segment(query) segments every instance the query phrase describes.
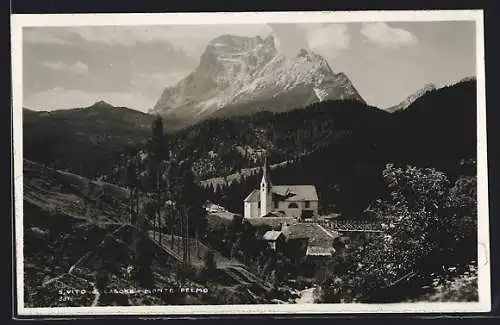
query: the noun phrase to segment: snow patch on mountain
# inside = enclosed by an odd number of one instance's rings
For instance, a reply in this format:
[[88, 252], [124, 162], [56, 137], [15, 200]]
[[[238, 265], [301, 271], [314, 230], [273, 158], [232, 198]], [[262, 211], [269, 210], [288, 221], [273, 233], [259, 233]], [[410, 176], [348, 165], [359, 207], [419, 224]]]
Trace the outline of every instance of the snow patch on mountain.
[[[272, 35], [266, 38], [223, 35], [211, 40], [201, 57], [199, 65], [195, 70], [174, 86], [166, 88], [154, 108], [154, 112], [166, 116], [184, 119], [209, 117], [222, 108], [260, 101], [266, 101], [266, 109], [273, 110], [274, 106], [284, 105], [277, 100], [273, 103], [274, 99], [293, 95], [295, 107], [278, 107], [282, 109], [302, 107], [318, 101], [330, 99], [353, 99], [364, 102], [359, 94], [345, 74], [333, 72], [326, 60], [316, 53], [303, 49], [294, 57], [288, 58], [280, 52], [278, 42]], [[226, 112], [232, 114], [249, 112]]]

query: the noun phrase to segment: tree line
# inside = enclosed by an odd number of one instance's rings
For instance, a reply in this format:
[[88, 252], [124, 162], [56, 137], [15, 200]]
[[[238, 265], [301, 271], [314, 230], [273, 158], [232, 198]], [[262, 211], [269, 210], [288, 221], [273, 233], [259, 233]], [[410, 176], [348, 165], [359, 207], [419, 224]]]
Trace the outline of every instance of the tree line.
[[187, 246], [192, 242], [187, 238], [195, 238], [195, 243], [205, 234], [206, 226], [206, 215], [203, 206], [203, 192], [194, 178], [190, 159], [179, 161], [178, 157], [171, 150], [168, 137], [164, 131], [162, 119], [158, 116], [152, 123], [152, 134], [143, 147], [128, 147], [118, 173], [122, 175], [121, 181], [129, 190], [129, 220], [138, 230], [133, 237], [133, 246], [136, 252], [136, 277], [143, 286], [152, 286], [151, 264], [153, 259], [153, 250], [149, 237], [152, 231], [153, 239], [161, 243], [168, 243], [172, 248], [179, 245], [178, 241], [183, 239], [182, 245], [184, 249], [182, 256], [185, 261], [188, 257]]

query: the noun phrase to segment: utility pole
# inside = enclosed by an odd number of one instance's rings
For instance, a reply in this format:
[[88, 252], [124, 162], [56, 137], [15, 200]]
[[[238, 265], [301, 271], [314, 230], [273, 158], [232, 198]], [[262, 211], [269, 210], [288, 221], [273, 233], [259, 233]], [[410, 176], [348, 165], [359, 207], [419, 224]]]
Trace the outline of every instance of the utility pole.
[[174, 220], [175, 215], [173, 207], [170, 204], [168, 207], [169, 214], [168, 215], [170, 227], [171, 237], [171, 247], [173, 250], [174, 246], [174, 242], [175, 226], [175, 218]]
[[[138, 216], [140, 212], [139, 205], [139, 179], [140, 178], [136, 177], [136, 183], [134, 189], [134, 196], [135, 214], [133, 222], [135, 226], [137, 224]], [[137, 151], [135, 159], [137, 164], [136, 167], [136, 173], [140, 166], [141, 160], [139, 151]]]
[[158, 222], [159, 240], [160, 244], [162, 244], [161, 227], [161, 198], [160, 181], [160, 177], [162, 166], [162, 164], [160, 160], [160, 165], [158, 166], [157, 177], [157, 216]]
[[186, 236], [188, 224], [187, 226], [187, 220], [185, 220], [185, 209], [183, 205], [181, 208], [181, 218], [183, 225], [182, 239], [183, 245], [183, 277], [187, 276], [186, 275], [187, 265], [188, 254], [187, 249], [187, 236]]
[[187, 246], [186, 250], [187, 256], [187, 261], [189, 265], [190, 263], [190, 257], [191, 259], [190, 252], [190, 243], [191, 245], [189, 234], [189, 209], [186, 209], [186, 238]]
[[[183, 246], [184, 237], [183, 234], [184, 229], [183, 228], [183, 224], [182, 211], [179, 209], [178, 211], [180, 224], [179, 235], [178, 243], [179, 247], [178, 251], [180, 251], [181, 246]], [[184, 260], [184, 249], [182, 255], [183, 257]], [[185, 248], [181, 248], [183, 249]]]
[[199, 239], [198, 232], [198, 228], [197, 226], [195, 232], [197, 233], [195, 234], [196, 246], [197, 257], [200, 258], [201, 258], [199, 250]]

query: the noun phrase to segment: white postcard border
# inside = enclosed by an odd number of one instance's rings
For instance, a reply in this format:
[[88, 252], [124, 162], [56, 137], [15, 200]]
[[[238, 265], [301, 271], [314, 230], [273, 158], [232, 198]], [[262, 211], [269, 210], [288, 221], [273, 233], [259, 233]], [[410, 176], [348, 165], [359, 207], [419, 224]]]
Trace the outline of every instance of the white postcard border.
[[[75, 14], [11, 15], [12, 90], [13, 144], [14, 150], [15, 240], [17, 307], [17, 315], [72, 315], [191, 315], [214, 314], [298, 314], [335, 313], [395, 313], [486, 312], [491, 310], [490, 281], [490, 265], [487, 159], [486, 140], [486, 117], [483, 10], [436, 10], [434, 11], [382, 11], [330, 12], [272, 12], [250, 13], [178, 13], [146, 14]], [[463, 303], [410, 303], [388, 304], [353, 304], [227, 305], [164, 306], [90, 307], [56, 307], [24, 308], [23, 235], [23, 159], [22, 104], [23, 98], [22, 27], [90, 26], [149, 25], [251, 24], [274, 23], [337, 23], [382, 21], [386, 22], [425, 21], [459, 21], [462, 20], [476, 21], [477, 122], [478, 246], [479, 302]]]

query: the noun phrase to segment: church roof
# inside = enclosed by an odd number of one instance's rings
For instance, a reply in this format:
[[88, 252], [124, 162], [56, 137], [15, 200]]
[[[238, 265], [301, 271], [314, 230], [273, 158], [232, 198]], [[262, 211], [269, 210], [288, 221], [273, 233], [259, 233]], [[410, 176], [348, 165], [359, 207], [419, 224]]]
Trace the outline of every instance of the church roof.
[[260, 199], [259, 191], [258, 189], [254, 189], [244, 200], [244, 202], [258, 202]]
[[[272, 193], [275, 195], [280, 196], [280, 200], [285, 201], [318, 201], [318, 196], [314, 185], [272, 185]], [[258, 202], [260, 199], [260, 193], [258, 189], [254, 189], [245, 199], [244, 202]]]

